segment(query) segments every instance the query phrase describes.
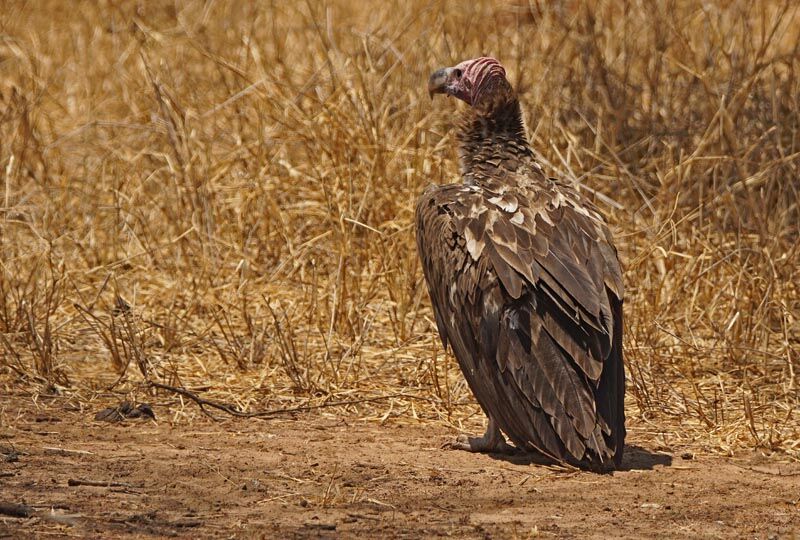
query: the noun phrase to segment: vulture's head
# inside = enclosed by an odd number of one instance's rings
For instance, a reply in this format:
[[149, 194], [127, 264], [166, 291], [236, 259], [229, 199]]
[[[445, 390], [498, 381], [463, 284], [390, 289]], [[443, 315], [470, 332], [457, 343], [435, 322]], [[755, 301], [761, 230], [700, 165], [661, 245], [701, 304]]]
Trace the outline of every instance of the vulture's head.
[[510, 84], [507, 80], [505, 70], [496, 59], [489, 57], [481, 57], [465, 61], [453, 67], [441, 68], [431, 74], [428, 83], [428, 90], [431, 97], [438, 93], [449, 95], [460, 99], [477, 109], [489, 109], [501, 102], [506, 102], [515, 98]]

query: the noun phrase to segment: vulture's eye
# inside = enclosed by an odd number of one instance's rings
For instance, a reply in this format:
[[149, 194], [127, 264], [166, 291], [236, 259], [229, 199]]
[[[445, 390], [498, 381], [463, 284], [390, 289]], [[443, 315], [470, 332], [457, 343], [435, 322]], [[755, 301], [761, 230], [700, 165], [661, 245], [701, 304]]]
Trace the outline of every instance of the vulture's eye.
[[454, 73], [454, 77], [457, 79], [459, 79], [461, 78], [463, 73], [461, 69], [455, 69], [453, 73]]

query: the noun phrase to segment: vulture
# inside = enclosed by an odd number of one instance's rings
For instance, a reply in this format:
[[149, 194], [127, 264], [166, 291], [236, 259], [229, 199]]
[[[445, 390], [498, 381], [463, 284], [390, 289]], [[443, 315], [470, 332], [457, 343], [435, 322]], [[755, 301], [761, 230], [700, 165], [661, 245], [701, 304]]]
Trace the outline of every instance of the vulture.
[[[592, 203], [584, 198], [572, 184], [546, 176], [535, 159], [525, 132], [519, 101], [499, 61], [484, 56], [433, 72], [427, 85], [431, 98], [440, 93], [458, 98], [468, 104], [457, 132], [462, 182], [427, 187], [419, 199], [415, 211], [417, 244], [439, 335], [446, 349], [449, 344], [469, 386], [489, 420], [483, 437], [458, 437], [451, 447], [474, 452], [522, 452], [539, 454], [554, 462], [595, 470], [610, 470], [621, 465], [625, 438], [623, 349], [623, 283], [621, 267], [609, 228]], [[507, 443], [506, 436], [515, 444], [516, 450]]]

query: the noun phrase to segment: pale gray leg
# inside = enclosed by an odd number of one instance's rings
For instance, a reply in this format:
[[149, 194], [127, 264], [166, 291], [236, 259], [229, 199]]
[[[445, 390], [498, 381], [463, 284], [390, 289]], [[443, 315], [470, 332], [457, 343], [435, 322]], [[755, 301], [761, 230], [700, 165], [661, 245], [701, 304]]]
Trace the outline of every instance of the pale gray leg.
[[485, 453], [515, 453], [515, 448], [507, 443], [497, 423], [493, 418], [489, 417], [487, 429], [483, 437], [470, 437], [463, 434], [458, 436], [454, 442], [447, 444], [450, 448], [472, 452]]

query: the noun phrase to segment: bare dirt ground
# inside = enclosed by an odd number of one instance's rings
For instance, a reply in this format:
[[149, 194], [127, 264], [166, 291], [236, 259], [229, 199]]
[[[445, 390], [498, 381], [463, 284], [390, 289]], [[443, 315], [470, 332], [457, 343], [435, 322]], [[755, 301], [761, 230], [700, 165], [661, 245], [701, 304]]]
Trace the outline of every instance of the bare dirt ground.
[[26, 504], [32, 517], [0, 516], [0, 537], [50, 537], [307, 538], [363, 537], [424, 538], [447, 536], [470, 538], [527, 538], [536, 536], [565, 538], [652, 537], [689, 538], [796, 538], [800, 532], [800, 465], [756, 456], [725, 459], [652, 451], [637, 445], [634, 435], [622, 470], [608, 475], [559, 470], [532, 463], [527, 458], [474, 455], [440, 448], [455, 435], [444, 427], [366, 424], [349, 419], [310, 414], [266, 421], [229, 419], [217, 422], [204, 417], [188, 425], [170, 426], [166, 411], [155, 409], [159, 420], [129, 420], [112, 424], [93, 420], [96, 411], [65, 411], [51, 405], [36, 407], [22, 399], [4, 397], [0, 442], [0, 503]]

